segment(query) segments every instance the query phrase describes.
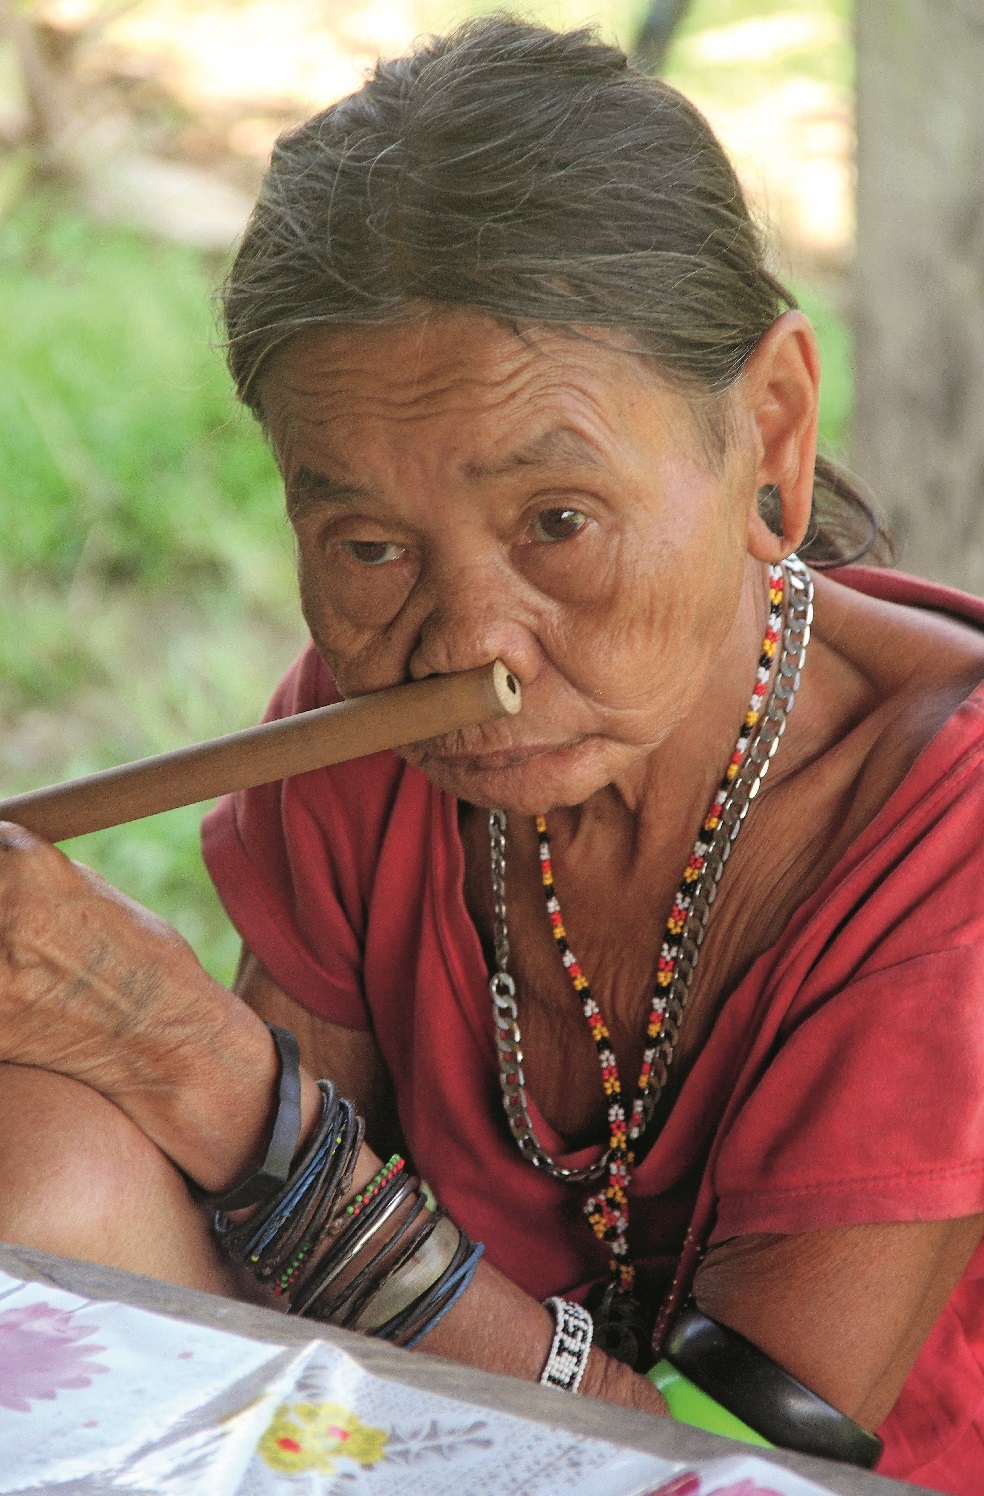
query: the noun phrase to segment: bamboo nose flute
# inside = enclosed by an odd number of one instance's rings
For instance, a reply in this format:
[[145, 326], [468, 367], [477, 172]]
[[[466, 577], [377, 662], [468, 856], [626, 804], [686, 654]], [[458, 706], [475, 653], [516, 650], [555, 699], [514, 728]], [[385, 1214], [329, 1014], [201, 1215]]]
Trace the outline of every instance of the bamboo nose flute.
[[215, 797], [464, 728], [518, 712], [521, 705], [520, 685], [501, 660], [486, 666], [386, 689], [187, 747], [18, 795], [0, 803], [0, 820], [12, 821], [54, 843]]

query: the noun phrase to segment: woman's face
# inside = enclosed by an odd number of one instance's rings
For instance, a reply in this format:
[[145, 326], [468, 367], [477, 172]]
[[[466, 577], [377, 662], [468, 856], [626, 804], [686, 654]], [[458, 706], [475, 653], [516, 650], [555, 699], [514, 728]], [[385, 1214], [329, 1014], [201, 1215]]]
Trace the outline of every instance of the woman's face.
[[264, 410], [284, 477], [289, 513], [297, 538], [302, 604], [313, 637], [345, 696], [502, 659], [522, 682], [524, 705], [519, 715], [410, 747], [405, 754], [444, 788], [473, 803], [528, 813], [582, 801], [644, 759], [695, 706], [710, 676], [721, 671], [742, 591], [753, 467], [746, 442], [716, 463], [708, 459], [688, 401], [656, 382], [640, 358], [543, 327], [524, 337], [481, 314], [451, 312], [412, 326], [305, 335], [279, 351], [263, 381]]

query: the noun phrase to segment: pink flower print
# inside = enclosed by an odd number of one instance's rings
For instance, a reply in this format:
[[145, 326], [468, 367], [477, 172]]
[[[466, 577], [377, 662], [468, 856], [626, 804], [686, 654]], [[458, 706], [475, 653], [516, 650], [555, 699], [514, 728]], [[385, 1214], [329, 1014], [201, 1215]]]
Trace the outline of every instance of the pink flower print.
[[751, 1479], [745, 1479], [725, 1487], [715, 1487], [712, 1493], [708, 1493], [708, 1496], [782, 1496], [772, 1488], [764, 1488]]
[[100, 1345], [82, 1346], [77, 1343], [93, 1334], [94, 1330], [74, 1323], [71, 1314], [42, 1302], [0, 1312], [0, 1406], [17, 1412], [30, 1412], [30, 1400], [53, 1400], [61, 1390], [89, 1388], [94, 1374], [104, 1373], [109, 1369], [90, 1359], [106, 1348]]

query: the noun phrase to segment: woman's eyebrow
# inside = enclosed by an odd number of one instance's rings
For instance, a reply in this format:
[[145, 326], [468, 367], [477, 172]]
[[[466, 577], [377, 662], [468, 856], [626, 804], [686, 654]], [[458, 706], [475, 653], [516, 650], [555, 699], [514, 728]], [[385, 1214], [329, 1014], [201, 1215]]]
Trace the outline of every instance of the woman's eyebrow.
[[286, 503], [288, 515], [291, 519], [308, 507], [324, 504], [343, 506], [369, 497], [369, 490], [354, 484], [316, 472], [306, 467], [300, 467], [285, 488]]
[[534, 467], [565, 462], [576, 462], [599, 466], [602, 460], [596, 445], [572, 426], [564, 425], [551, 428], [496, 462], [486, 464], [468, 463], [466, 470], [470, 477], [482, 478], [501, 475], [522, 467]]
[[[599, 466], [602, 460], [597, 448], [589, 439], [572, 427], [565, 425], [549, 429], [495, 462], [488, 463], [468, 462], [464, 469], [469, 478], [480, 479], [504, 475], [516, 469], [574, 462]], [[371, 489], [301, 466], [286, 487], [287, 515], [292, 519], [307, 508], [316, 505], [346, 506], [373, 497]]]

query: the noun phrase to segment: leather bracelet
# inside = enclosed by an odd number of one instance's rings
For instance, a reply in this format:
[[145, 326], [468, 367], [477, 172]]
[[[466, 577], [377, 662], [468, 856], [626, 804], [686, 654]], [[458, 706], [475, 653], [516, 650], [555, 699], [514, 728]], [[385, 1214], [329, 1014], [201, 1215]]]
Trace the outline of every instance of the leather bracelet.
[[[326, 1225], [330, 1228], [342, 1198], [349, 1188], [362, 1144], [363, 1126], [352, 1103], [343, 1097], [338, 1103], [337, 1125], [329, 1147], [322, 1157], [319, 1171], [317, 1158], [311, 1162], [317, 1177], [305, 1183], [302, 1175], [299, 1188], [289, 1192], [271, 1213], [270, 1222], [275, 1232], [261, 1245], [259, 1260], [254, 1259], [252, 1247], [249, 1254], [259, 1278], [275, 1275], [294, 1254], [303, 1242], [317, 1239]], [[319, 1080], [318, 1084], [322, 1089], [326, 1083]]]
[[243, 1259], [251, 1264], [253, 1272], [261, 1279], [273, 1276], [293, 1255], [303, 1238], [310, 1235], [309, 1225], [324, 1208], [331, 1208], [332, 1200], [325, 1182], [337, 1172], [340, 1156], [345, 1154], [355, 1110], [345, 1100], [333, 1101], [334, 1088], [331, 1082], [318, 1081], [323, 1103], [321, 1122], [303, 1158], [295, 1164], [285, 1187], [246, 1224], [255, 1224], [254, 1236], [243, 1246]]
[[307, 1148], [303, 1157], [281, 1189], [245, 1222], [234, 1223], [221, 1210], [214, 1213], [213, 1232], [226, 1255], [240, 1264], [250, 1261], [258, 1265], [269, 1249], [278, 1231], [291, 1221], [294, 1210], [316, 1185], [322, 1168], [331, 1155], [337, 1139], [340, 1105], [333, 1100], [334, 1088], [329, 1082], [317, 1081], [322, 1095], [322, 1114], [316, 1131]]
[[665, 1358], [700, 1389], [769, 1442], [781, 1448], [840, 1461], [869, 1469], [874, 1467], [883, 1450], [882, 1441], [806, 1387], [746, 1338], [707, 1316], [691, 1304], [677, 1317], [662, 1347]]
[[257, 1170], [240, 1184], [221, 1194], [206, 1194], [196, 1187], [193, 1192], [211, 1210], [225, 1213], [268, 1201], [284, 1186], [289, 1177], [301, 1130], [301, 1094], [299, 1049], [296, 1038], [289, 1030], [268, 1024], [280, 1061], [277, 1112], [265, 1158]]

